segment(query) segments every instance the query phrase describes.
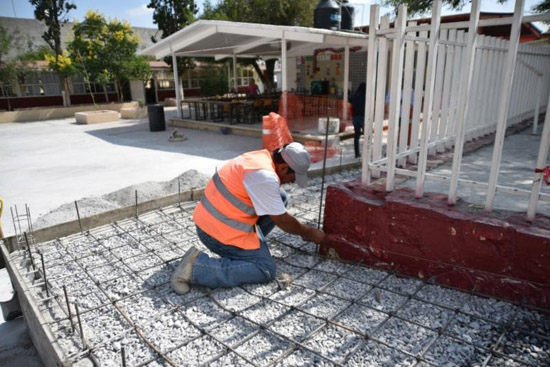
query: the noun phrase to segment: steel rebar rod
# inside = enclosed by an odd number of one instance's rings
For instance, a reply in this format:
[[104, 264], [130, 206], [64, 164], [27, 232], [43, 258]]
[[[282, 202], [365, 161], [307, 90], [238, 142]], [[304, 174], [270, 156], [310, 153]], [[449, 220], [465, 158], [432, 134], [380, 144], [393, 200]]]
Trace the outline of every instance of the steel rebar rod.
[[44, 261], [44, 257], [42, 253], [40, 253], [42, 268], [44, 281], [46, 292], [47, 297], [49, 297], [49, 288], [47, 280], [46, 269]]
[[68, 318], [69, 318], [73, 333], [75, 331], [75, 327], [74, 322], [72, 317], [72, 313], [68, 296], [67, 292], [66, 287], [67, 286], [63, 285], [63, 291], [64, 293], [67, 306], [68, 314]]
[[82, 222], [81, 224], [81, 219], [78, 206], [76, 199], [75, 201], [75, 205], [78, 221], [81, 233], [82, 231], [83, 233]]

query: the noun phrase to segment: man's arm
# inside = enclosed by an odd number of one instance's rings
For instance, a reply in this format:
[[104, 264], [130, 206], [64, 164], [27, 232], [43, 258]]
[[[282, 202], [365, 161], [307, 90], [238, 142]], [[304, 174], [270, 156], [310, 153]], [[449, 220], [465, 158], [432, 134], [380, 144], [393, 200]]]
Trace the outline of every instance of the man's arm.
[[301, 236], [304, 240], [316, 243], [317, 244], [321, 243], [325, 238], [325, 233], [322, 231], [312, 227], [303, 224], [287, 212], [280, 215], [270, 215], [270, 217], [276, 225], [284, 231], [288, 233]]

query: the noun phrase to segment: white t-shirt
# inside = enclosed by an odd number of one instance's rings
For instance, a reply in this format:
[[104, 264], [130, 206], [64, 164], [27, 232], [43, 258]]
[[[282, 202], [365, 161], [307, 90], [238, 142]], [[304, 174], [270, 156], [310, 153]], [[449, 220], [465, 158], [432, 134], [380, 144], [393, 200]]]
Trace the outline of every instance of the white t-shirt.
[[266, 215], [280, 215], [285, 213], [286, 209], [281, 197], [279, 180], [276, 174], [269, 170], [262, 169], [248, 172], [244, 176], [243, 181], [245, 189], [250, 197], [257, 215], [259, 216]]

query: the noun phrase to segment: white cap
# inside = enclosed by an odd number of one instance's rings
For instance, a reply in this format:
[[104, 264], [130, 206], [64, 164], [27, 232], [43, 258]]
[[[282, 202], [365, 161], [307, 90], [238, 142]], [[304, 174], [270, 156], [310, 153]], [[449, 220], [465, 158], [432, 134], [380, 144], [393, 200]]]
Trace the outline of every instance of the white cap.
[[281, 149], [281, 155], [284, 160], [288, 165], [295, 173], [296, 178], [295, 183], [302, 188], [307, 186], [307, 172], [310, 166], [310, 155], [302, 144], [296, 142], [292, 142], [285, 147]]

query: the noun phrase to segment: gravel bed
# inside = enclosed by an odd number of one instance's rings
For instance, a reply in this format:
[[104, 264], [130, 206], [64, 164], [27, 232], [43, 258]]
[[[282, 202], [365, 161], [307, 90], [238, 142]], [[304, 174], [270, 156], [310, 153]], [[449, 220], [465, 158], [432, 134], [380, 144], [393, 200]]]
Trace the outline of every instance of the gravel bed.
[[263, 331], [235, 348], [235, 351], [259, 366], [264, 366], [272, 362], [282, 355], [286, 350], [290, 348], [292, 344], [268, 331]]
[[392, 317], [379, 329], [373, 334], [375, 338], [402, 351], [408, 352], [413, 355], [419, 355], [422, 350], [427, 347], [432, 340], [437, 337], [437, 333], [411, 323]]
[[[193, 206], [172, 206], [92, 230], [33, 246], [33, 258], [39, 265], [41, 252], [44, 256], [51, 293], [58, 299], [37, 302], [61, 348], [74, 362], [83, 357], [84, 344], [77, 329], [74, 333], [67, 317], [62, 285], [66, 285], [75, 323], [74, 304], [79, 306], [89, 357], [99, 366], [121, 366], [121, 348], [125, 347], [128, 365], [159, 367], [170, 366], [147, 343], [154, 346], [179, 366], [250, 366], [246, 358], [258, 366], [388, 366], [481, 366], [485, 360], [488, 366], [550, 366], [550, 315], [497, 300], [481, 297], [366, 267], [321, 258], [316, 255], [317, 246], [275, 228], [268, 238], [279, 276], [285, 272], [295, 280], [289, 288], [281, 291], [276, 281], [265, 284], [250, 284], [228, 289], [209, 290], [195, 285], [187, 295], [177, 295], [169, 285], [171, 275], [186, 250], [193, 245], [205, 250], [197, 238], [192, 220]], [[289, 210], [311, 221], [317, 221], [320, 190], [313, 186], [300, 190], [286, 184], [293, 200]], [[32, 272], [24, 276], [36, 299], [46, 298], [46, 292]], [[16, 251], [10, 255], [21, 271], [30, 271], [27, 251]], [[344, 180], [352, 176], [347, 173], [327, 178], [327, 182]], [[146, 342], [137, 334], [136, 329], [142, 334]], [[489, 353], [494, 346], [496, 355]]]
[[488, 351], [477, 348], [475, 346], [442, 336], [434, 343], [424, 355], [424, 358], [429, 362], [439, 366], [481, 366], [488, 354]]
[[202, 365], [222, 354], [227, 350], [218, 342], [210, 337], [205, 335], [167, 354], [167, 356], [179, 365], [188, 367]]
[[390, 317], [386, 314], [367, 307], [356, 304], [345, 310], [342, 314], [335, 318], [335, 321], [341, 324], [345, 325], [362, 334], [368, 335], [380, 325], [384, 321]]
[[330, 324], [316, 333], [305, 342], [303, 345], [327, 357], [331, 360], [340, 363], [342, 363], [348, 354], [360, 345], [364, 339], [356, 334], [339, 327], [331, 325]]
[[[167, 313], [164, 313], [154, 319], [139, 325], [139, 328], [145, 337], [156, 347], [164, 353], [188, 342], [202, 335], [200, 330], [194, 327], [181, 312], [174, 310]], [[159, 315], [156, 313], [150, 315]]]
[[270, 329], [283, 335], [297, 342], [303, 341], [308, 335], [321, 326], [324, 325], [324, 321], [304, 313], [297, 310], [295, 310], [275, 321], [270, 327]]

